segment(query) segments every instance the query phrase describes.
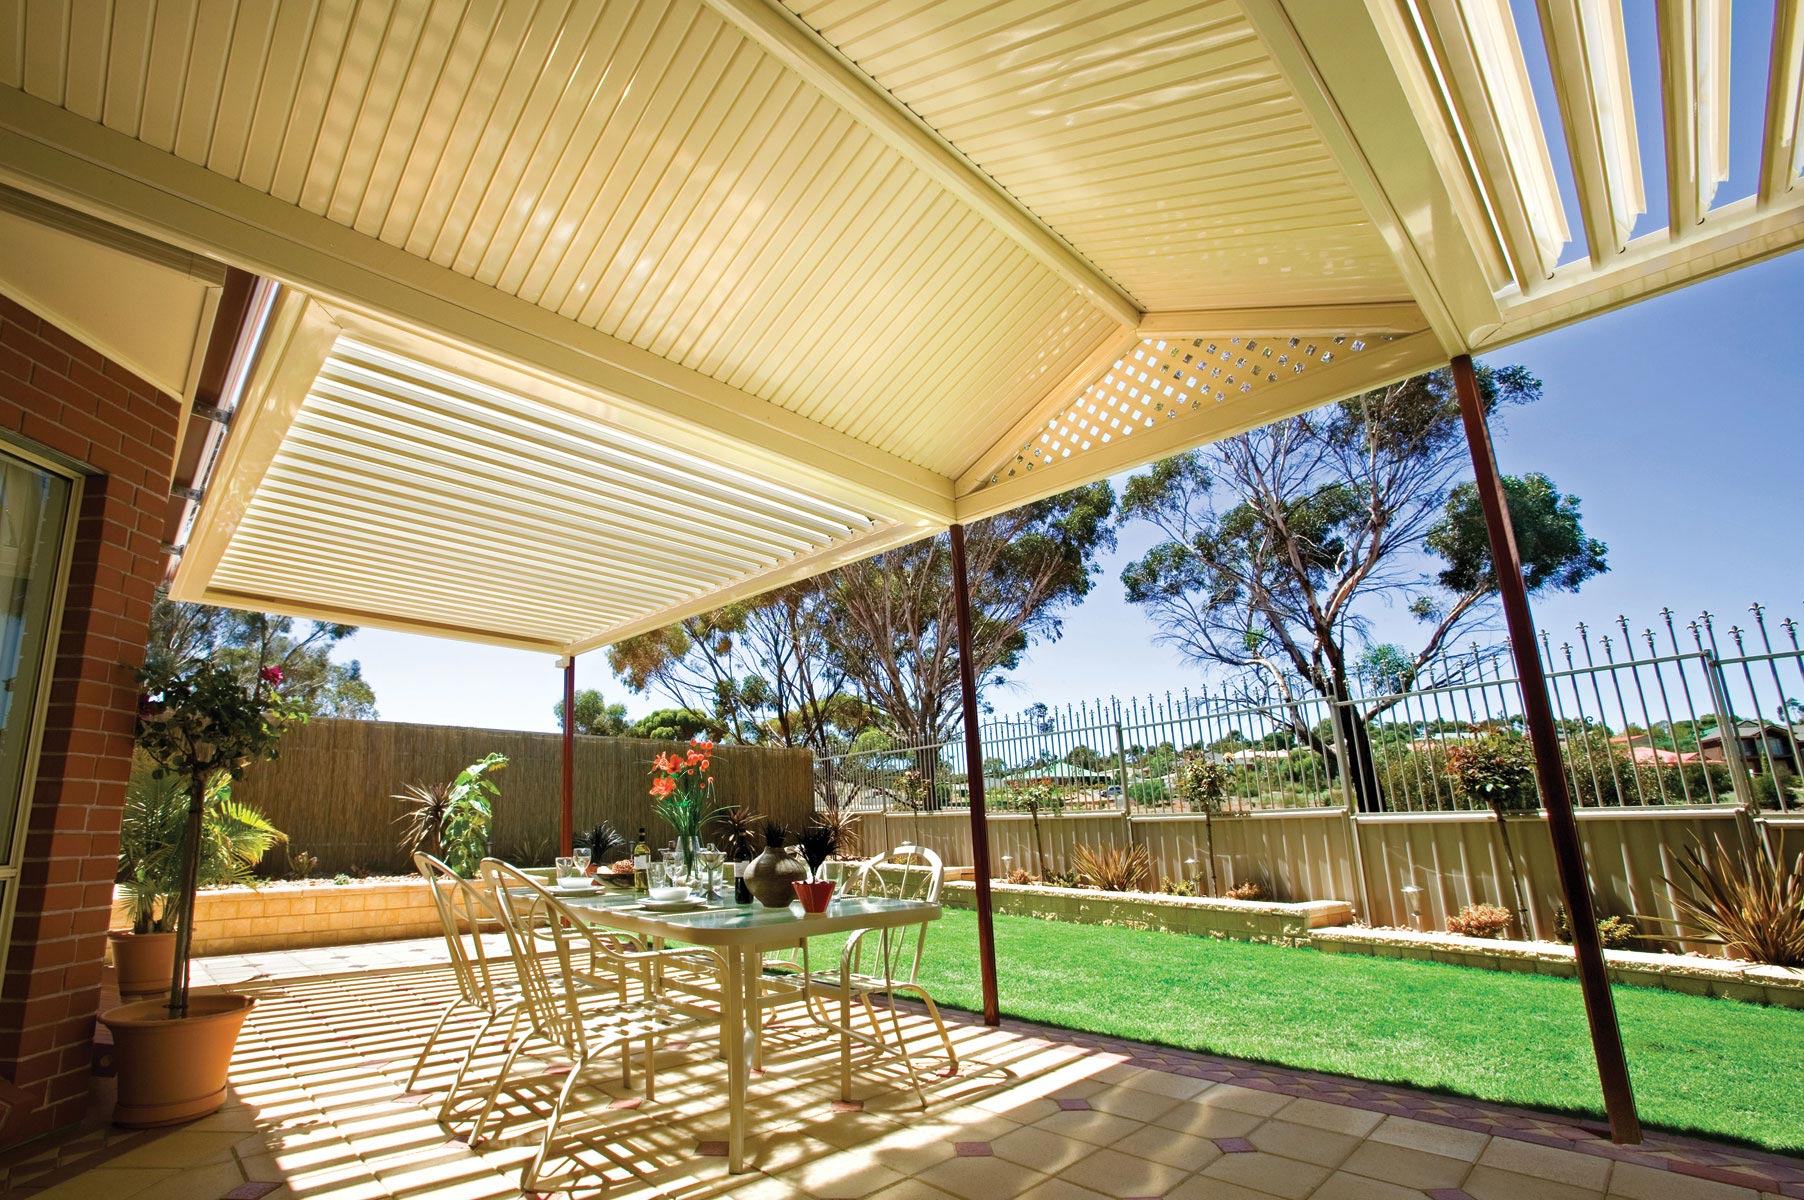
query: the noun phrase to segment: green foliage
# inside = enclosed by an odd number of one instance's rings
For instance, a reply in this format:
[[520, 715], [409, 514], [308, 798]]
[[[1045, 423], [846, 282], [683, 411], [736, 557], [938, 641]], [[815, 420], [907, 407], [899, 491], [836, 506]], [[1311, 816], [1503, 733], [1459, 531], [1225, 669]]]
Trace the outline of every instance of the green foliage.
[[[1634, 922], [1619, 916], [1600, 917], [1596, 923], [1600, 944], [1605, 949], [1626, 949], [1631, 947], [1640, 935]], [[1557, 904], [1554, 910], [1555, 934], [1558, 941], [1568, 944], [1573, 940], [1569, 914], [1563, 904]]]
[[1175, 798], [1191, 812], [1216, 814], [1221, 811], [1228, 791], [1229, 773], [1227, 768], [1202, 754], [1190, 753], [1184, 755], [1178, 769], [1175, 785]]
[[1168, 876], [1161, 879], [1160, 891], [1165, 894], [1186, 897], [1195, 897], [1199, 895], [1199, 890], [1195, 881], [1187, 879], [1172, 880]]
[[489, 848], [495, 800], [499, 798], [499, 789], [491, 776], [508, 765], [508, 757], [498, 752], [493, 752], [462, 770], [450, 783], [440, 833], [443, 861], [456, 873], [466, 878], [473, 878]]
[[1039, 781], [1022, 786], [1010, 786], [999, 790], [992, 796], [986, 797], [986, 807], [1001, 811], [1025, 812], [1031, 815], [1061, 815], [1070, 797], [1068, 788], [1061, 787], [1046, 781]]
[[1788, 862], [1766, 854], [1755, 854], [1746, 870], [1717, 837], [1714, 854], [1708, 854], [1696, 839], [1677, 856], [1679, 880], [1662, 878], [1672, 889], [1679, 927], [1702, 940], [1720, 943], [1732, 952], [1761, 963], [1784, 967], [1804, 967], [1804, 852]]
[[169, 600], [165, 588], [158, 588], [153, 608], [146, 659], [147, 670], [166, 675], [184, 675], [203, 662], [226, 668], [247, 692], [272, 668], [281, 673], [277, 687], [287, 703], [306, 715], [369, 719], [377, 717], [375, 697], [356, 660], [334, 661], [331, 654], [358, 631], [355, 625], [302, 621], [286, 617]]
[[[1608, 570], [1604, 543], [1583, 535], [1577, 496], [1562, 495], [1544, 473], [1502, 478], [1513, 530], [1524, 568], [1525, 585], [1531, 594], [1547, 588], [1575, 593], [1585, 580]], [[1442, 587], [1453, 593], [1493, 593], [1497, 586], [1484, 519], [1475, 484], [1467, 482], [1454, 487], [1448, 499], [1445, 513], [1424, 538], [1426, 547], [1446, 563], [1437, 578]]]
[[[189, 794], [186, 781], [170, 773], [159, 776], [146, 767], [135, 771], [127, 787], [121, 827], [121, 846], [118, 878], [136, 933], [171, 932], [178, 921], [182, 851], [188, 819]], [[230, 777], [220, 772], [207, 785], [201, 832], [198, 885], [203, 887], [250, 883], [252, 868], [284, 835], [256, 810], [231, 798]]]
[[1112, 844], [1106, 847], [1096, 848], [1079, 845], [1073, 852], [1073, 869], [1082, 885], [1106, 891], [1146, 891], [1152, 875], [1152, 866], [1149, 852], [1145, 846], [1135, 846], [1125, 850]]
[[718, 739], [725, 736], [725, 731], [718, 722], [688, 709], [678, 708], [667, 708], [652, 711], [629, 726], [624, 736], [661, 741], [688, 741], [700, 736]]
[[[608, 704], [599, 690], [591, 688], [577, 691], [575, 697], [575, 731], [580, 735], [618, 737], [624, 735], [629, 725], [626, 708], [623, 703]], [[554, 706], [554, 715], [561, 730], [564, 724], [564, 705], [561, 699]]]
[[1163, 780], [1149, 779], [1131, 783], [1126, 790], [1127, 799], [1132, 803], [1147, 806], [1162, 804], [1168, 799], [1169, 789]]
[[1456, 796], [1475, 806], [1485, 806], [1501, 812], [1534, 810], [1539, 806], [1534, 757], [1528, 740], [1520, 734], [1492, 728], [1472, 739], [1451, 744], [1445, 749], [1445, 762]]

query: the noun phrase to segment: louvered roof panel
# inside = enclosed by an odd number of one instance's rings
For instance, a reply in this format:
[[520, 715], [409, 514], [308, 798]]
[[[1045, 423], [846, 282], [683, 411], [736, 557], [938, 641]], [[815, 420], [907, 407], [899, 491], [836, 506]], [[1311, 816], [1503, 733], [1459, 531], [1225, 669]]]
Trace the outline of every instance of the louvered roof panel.
[[[998, 438], [1046, 383], [1094, 349], [1110, 322], [1025, 248], [962, 204], [918, 167], [777, 62], [699, 0], [598, 4], [569, 0], [484, 5], [328, 0], [236, 5], [164, 0], [152, 6], [30, 5], [19, 41], [24, 90], [274, 197], [720, 380], [943, 474], [955, 473], [974, 443]], [[934, 363], [935, 372], [896, 371], [896, 362]], [[973, 297], [1006, 307], [984, 312]]]
[[533, 397], [517, 395], [345, 336], [339, 339], [310, 387], [208, 583], [217, 595], [252, 597], [272, 607], [357, 613], [443, 631], [469, 631], [555, 647], [577, 643], [895, 525], [891, 519], [793, 489]]
[[1407, 297], [1391, 256], [1235, 0], [1046, 3], [1030, 0], [985, 4], [874, 4], [864, 0], [785, 0], [789, 8], [1151, 311], [1268, 303], [1279, 288], [1288, 303], [1315, 304]]

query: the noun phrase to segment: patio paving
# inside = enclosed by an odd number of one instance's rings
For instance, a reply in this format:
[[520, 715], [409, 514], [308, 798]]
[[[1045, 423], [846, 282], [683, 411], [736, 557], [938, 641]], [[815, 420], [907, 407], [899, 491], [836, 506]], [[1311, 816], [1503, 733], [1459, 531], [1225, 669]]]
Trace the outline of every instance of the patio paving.
[[[1804, 1196], [1804, 1161], [1656, 1133], [1642, 1147], [1613, 1147], [1595, 1123], [1007, 1021], [994, 1031], [963, 1014], [947, 1013], [962, 1063], [958, 1075], [933, 1077], [924, 1113], [893, 1072], [860, 1075], [854, 1103], [837, 1102], [835, 1054], [792, 1018], [770, 1034], [765, 1073], [753, 1080], [751, 1174], [726, 1174], [720, 1064], [708, 1042], [673, 1044], [660, 1057], [656, 1105], [600, 1077], [556, 1148], [561, 1200], [587, 1196], [828, 1200], [869, 1196], [890, 1200], [1303, 1200], [1577, 1200], [1606, 1196], [1652, 1200], [1754, 1200]], [[556, 1061], [528, 1062], [490, 1139], [473, 1149], [433, 1118], [452, 1064], [441, 1056], [412, 1093], [404, 1089], [417, 1047], [454, 987], [440, 943], [422, 940], [196, 961], [197, 984], [237, 986], [260, 997], [240, 1040], [226, 1109], [173, 1131], [126, 1132], [100, 1123], [0, 1158], [4, 1194], [65, 1200], [439, 1197], [448, 1200], [518, 1197], [518, 1170], [537, 1145], [538, 1121], [562, 1080]], [[926, 1021], [908, 1011], [904, 1026], [923, 1055], [932, 1041]]]

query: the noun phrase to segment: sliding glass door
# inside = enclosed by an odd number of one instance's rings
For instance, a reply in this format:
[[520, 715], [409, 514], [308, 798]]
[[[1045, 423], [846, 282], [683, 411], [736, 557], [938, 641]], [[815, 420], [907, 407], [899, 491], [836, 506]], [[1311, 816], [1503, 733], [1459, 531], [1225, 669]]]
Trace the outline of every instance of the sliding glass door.
[[79, 489], [78, 478], [21, 449], [0, 440], [0, 972], [4, 971], [5, 947], [10, 943], [16, 886], [43, 722], [43, 712], [60, 616], [73, 511]]

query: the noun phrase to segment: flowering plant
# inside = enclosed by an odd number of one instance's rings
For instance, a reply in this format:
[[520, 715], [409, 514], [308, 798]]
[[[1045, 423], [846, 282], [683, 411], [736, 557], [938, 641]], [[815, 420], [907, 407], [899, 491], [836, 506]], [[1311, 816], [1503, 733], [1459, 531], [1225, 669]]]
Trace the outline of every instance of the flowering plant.
[[153, 779], [176, 778], [187, 793], [187, 811], [175, 904], [175, 968], [169, 1006], [172, 1017], [187, 1014], [188, 953], [192, 932], [194, 896], [200, 873], [201, 846], [208, 793], [223, 779], [239, 779], [252, 762], [276, 757], [279, 739], [289, 726], [305, 721], [305, 711], [278, 691], [283, 676], [279, 667], [264, 668], [253, 686], [246, 688], [232, 668], [207, 660], [184, 672], [173, 671], [167, 663], [153, 663], [142, 670], [136, 744], [151, 762]]
[[682, 754], [660, 753], [653, 761], [653, 779], [649, 794], [654, 798], [654, 815], [672, 827], [688, 866], [704, 826], [728, 808], [714, 803], [714, 779], [711, 766], [712, 743], [697, 739]]

